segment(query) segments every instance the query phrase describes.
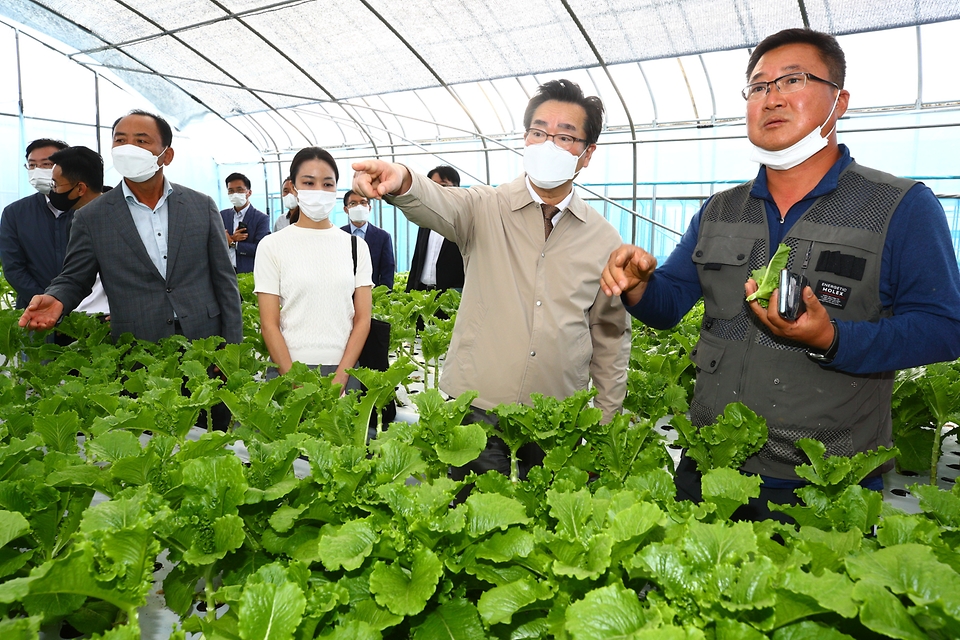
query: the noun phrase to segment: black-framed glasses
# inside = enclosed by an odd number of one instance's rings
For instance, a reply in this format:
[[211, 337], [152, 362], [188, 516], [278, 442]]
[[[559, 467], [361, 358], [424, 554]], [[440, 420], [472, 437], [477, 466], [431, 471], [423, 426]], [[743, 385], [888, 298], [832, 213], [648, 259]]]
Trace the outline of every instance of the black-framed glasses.
[[28, 162], [23, 165], [27, 170], [42, 169], [52, 169], [55, 165], [54, 163], [46, 160], [36, 163], [38, 162]]
[[787, 74], [770, 81], [753, 83], [747, 85], [741, 93], [745, 100], [751, 101], [763, 98], [770, 92], [770, 85], [775, 85], [781, 94], [787, 94], [797, 92], [803, 89], [809, 80], [831, 85], [838, 90], [840, 86], [831, 81], [819, 77], [809, 72], [796, 72]]
[[562, 149], [569, 150], [578, 142], [586, 144], [587, 140], [575, 137], [566, 133], [548, 134], [543, 130], [536, 128], [528, 128], [525, 133], [524, 140], [529, 144], [540, 144], [552, 137], [555, 144]]

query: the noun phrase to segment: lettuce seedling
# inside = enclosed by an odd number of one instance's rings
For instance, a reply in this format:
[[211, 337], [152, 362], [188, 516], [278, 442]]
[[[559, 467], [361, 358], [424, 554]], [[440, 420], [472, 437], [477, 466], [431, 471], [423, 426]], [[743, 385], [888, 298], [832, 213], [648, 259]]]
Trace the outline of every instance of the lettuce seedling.
[[750, 276], [758, 283], [758, 290], [745, 298], [749, 302], [758, 300], [762, 306], [766, 308], [773, 290], [779, 286], [779, 273], [787, 264], [791, 250], [789, 246], [781, 243], [770, 262], [765, 268], [753, 270]]

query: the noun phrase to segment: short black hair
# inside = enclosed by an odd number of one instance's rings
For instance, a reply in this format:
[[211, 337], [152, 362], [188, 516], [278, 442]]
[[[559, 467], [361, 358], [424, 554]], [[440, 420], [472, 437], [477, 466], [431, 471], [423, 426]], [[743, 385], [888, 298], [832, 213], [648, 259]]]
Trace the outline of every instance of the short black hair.
[[25, 157], [26, 158], [35, 150], [39, 148], [50, 147], [56, 147], [59, 151], [69, 147], [65, 142], [58, 140], [47, 138], [40, 138], [42, 139], [37, 139], [28, 144], [26, 148]]
[[91, 190], [98, 193], [103, 192], [104, 170], [103, 160], [100, 155], [94, 151], [84, 146], [74, 146], [62, 149], [50, 156], [50, 161], [59, 166], [62, 174], [71, 181], [82, 182]]
[[588, 145], [597, 143], [602, 128], [604, 108], [601, 99], [596, 96], [585, 96], [578, 84], [572, 81], [564, 79], [550, 81], [540, 85], [534, 97], [529, 101], [524, 114], [523, 122], [525, 130], [530, 128], [534, 113], [538, 107], [546, 101], [553, 100], [580, 105], [586, 111], [586, 117], [584, 125], [584, 135]]
[[432, 179], [433, 175], [437, 174], [444, 180], [448, 181], [459, 187], [461, 181], [459, 173], [452, 166], [446, 165], [440, 165], [431, 170], [427, 175], [427, 177]]
[[346, 209], [348, 202], [351, 195], [357, 195], [363, 198], [363, 195], [351, 189], [347, 191], [344, 195], [342, 201], [343, 201], [343, 205]]
[[251, 181], [243, 174], [235, 172], [227, 176], [225, 180], [225, 185], [229, 188], [229, 183], [238, 180], [242, 180], [247, 190], [251, 190]]
[[301, 166], [304, 162], [315, 159], [321, 160], [330, 165], [334, 172], [336, 181], [339, 181], [339, 172], [336, 162], [330, 153], [322, 148], [313, 146], [304, 148], [297, 152], [291, 163], [290, 170], [290, 179], [295, 184], [296, 178], [299, 172]]
[[113, 123], [112, 132], [114, 132], [117, 126], [122, 119], [129, 116], [144, 116], [152, 118], [155, 122], [160, 134], [161, 142], [165, 148], [169, 148], [172, 144], [173, 138], [173, 134], [172, 129], [168, 122], [159, 115], [140, 109], [133, 109], [128, 113], [120, 117]]
[[750, 56], [746, 72], [746, 77], [748, 82], [760, 58], [768, 52], [783, 46], [794, 44], [808, 44], [814, 46], [818, 51], [822, 61], [827, 66], [830, 77], [824, 79], [834, 81], [841, 89], [844, 87], [846, 66], [845, 55], [836, 38], [832, 35], [805, 28], [793, 28], [783, 30], [767, 37], [757, 45]]

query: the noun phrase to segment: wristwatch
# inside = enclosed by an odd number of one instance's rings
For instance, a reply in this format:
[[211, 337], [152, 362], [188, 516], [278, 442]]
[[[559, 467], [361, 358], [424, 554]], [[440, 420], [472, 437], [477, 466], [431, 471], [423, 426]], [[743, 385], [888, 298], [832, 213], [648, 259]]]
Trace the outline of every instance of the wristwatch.
[[235, 242], [230, 242], [229, 245], [230, 248], [235, 248], [237, 245], [237, 243]]
[[837, 353], [839, 346], [839, 332], [836, 321], [832, 318], [830, 322], [834, 330], [833, 340], [825, 352], [819, 352], [819, 350], [808, 350], [806, 353], [807, 357], [821, 365], [826, 365], [832, 363]]

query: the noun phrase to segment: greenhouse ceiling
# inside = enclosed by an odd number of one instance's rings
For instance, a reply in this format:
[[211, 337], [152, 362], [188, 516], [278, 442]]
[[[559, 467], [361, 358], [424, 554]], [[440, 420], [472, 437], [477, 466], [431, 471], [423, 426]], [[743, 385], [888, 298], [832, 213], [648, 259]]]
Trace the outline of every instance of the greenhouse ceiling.
[[[717, 80], [738, 83], [748, 48], [779, 29], [806, 26], [838, 35], [890, 30], [960, 19], [958, 0], [917, 0], [910, 2], [854, 0], [326, 0], [2, 0], [0, 14], [68, 45], [72, 59], [93, 69], [108, 69], [182, 126], [209, 111], [227, 120], [263, 153], [278, 153], [310, 144], [378, 147], [396, 137], [406, 141], [490, 137], [518, 132], [521, 107], [544, 75], [567, 72], [608, 104], [608, 124], [632, 130], [641, 123], [676, 121], [710, 124], [729, 110], [712, 89]], [[649, 77], [657, 64], [670, 64], [675, 79], [658, 93]], [[706, 58], [700, 54], [729, 51], [733, 58]], [[908, 94], [907, 104], [923, 100]], [[679, 95], [681, 106], [670, 104]]]

